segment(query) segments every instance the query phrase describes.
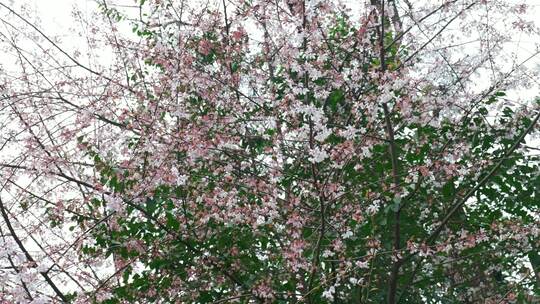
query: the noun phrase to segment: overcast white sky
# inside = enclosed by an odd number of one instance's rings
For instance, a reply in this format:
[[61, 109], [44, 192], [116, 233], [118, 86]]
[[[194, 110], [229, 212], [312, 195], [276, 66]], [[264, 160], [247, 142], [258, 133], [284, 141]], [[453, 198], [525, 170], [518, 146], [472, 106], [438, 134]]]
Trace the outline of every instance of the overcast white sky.
[[[25, 3], [29, 5], [37, 11], [36, 16], [39, 16], [43, 30], [47, 34], [53, 36], [60, 36], [64, 38], [64, 43], [67, 41], [76, 42], [78, 37], [74, 37], [69, 28], [74, 26], [72, 12], [73, 7], [76, 6], [84, 13], [89, 14], [97, 9], [97, 5], [95, 0], [0, 0], [2, 2], [7, 3], [16, 8]], [[540, 41], [532, 41], [526, 38], [516, 37], [516, 45], [512, 46], [520, 55], [524, 56], [533, 52], [536, 43], [540, 43]], [[540, 16], [540, 0], [507, 0], [508, 3], [526, 3], [529, 8], [529, 12], [531, 16]], [[518, 95], [522, 98], [530, 98], [534, 96], [538, 96], [538, 90], [528, 92], [520, 91]], [[112, 2], [127, 6], [135, 5], [139, 0], [116, 0]], [[530, 62], [531, 66], [536, 65], [540, 70], [540, 58]], [[350, 0], [343, 0], [346, 2], [350, 2], [352, 7], [362, 1]], [[426, 0], [414, 0], [413, 3], [418, 3], [426, 1]], [[440, 0], [427, 0], [430, 1], [440, 2]]]

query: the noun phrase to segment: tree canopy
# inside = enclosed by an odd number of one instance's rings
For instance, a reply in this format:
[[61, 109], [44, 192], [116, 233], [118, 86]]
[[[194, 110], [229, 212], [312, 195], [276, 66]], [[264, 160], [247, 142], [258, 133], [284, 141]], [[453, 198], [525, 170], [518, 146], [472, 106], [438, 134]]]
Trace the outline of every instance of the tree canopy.
[[[526, 89], [538, 89], [539, 30], [527, 2], [454, 0], [436, 1], [378, 0], [354, 2], [306, 0], [232, 0], [228, 1], [142, 0], [128, 2], [99, 0], [92, 16], [74, 9], [77, 34], [84, 42], [73, 47], [45, 30], [30, 10], [0, 3], [1, 47], [13, 62], [0, 71], [0, 135], [0, 301], [11, 303], [533, 303], [540, 300], [540, 179], [538, 133], [540, 99], [524, 95]], [[534, 52], [511, 51], [521, 38], [535, 44]]]

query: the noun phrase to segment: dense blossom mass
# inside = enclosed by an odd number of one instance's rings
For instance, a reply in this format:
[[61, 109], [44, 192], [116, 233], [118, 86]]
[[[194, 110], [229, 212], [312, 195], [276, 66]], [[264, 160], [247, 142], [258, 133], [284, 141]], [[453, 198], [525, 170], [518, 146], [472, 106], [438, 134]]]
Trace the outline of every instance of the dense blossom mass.
[[445, 0], [429, 1], [379, 0], [347, 2], [312, 0], [229, 0], [225, 1], [155, 0], [120, 1], [99, 0], [92, 15], [74, 9], [74, 30], [81, 42], [74, 47], [42, 26], [31, 8], [0, 2], [0, 44], [7, 59], [0, 70], [0, 303], [533, 303], [540, 300], [540, 178], [538, 134], [539, 99], [520, 97], [527, 89], [538, 90], [539, 31], [528, 1], [484, 0]]

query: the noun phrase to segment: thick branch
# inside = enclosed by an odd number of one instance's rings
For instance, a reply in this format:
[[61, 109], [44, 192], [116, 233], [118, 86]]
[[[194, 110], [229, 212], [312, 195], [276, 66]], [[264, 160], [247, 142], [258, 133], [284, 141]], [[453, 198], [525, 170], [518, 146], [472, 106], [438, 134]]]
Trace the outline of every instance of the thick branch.
[[524, 139], [527, 134], [530, 133], [540, 118], [540, 110], [531, 123], [528, 127], [519, 137], [515, 142], [494, 167], [490, 170], [488, 174], [481, 179], [476, 186], [471, 189], [455, 204], [452, 207], [440, 224], [431, 234], [428, 238], [426, 243], [430, 244], [435, 241], [451, 218], [465, 203], [468, 199], [490, 180], [497, 172], [509, 155], [510, 155], [518, 148], [520, 144]]
[[[395, 144], [394, 133], [389, 110], [388, 105], [384, 102], [383, 107], [386, 128], [389, 145], [389, 149], [392, 165], [392, 179], [395, 188], [399, 183], [399, 179], [398, 162]], [[385, 14], [385, 0], [372, 0], [372, 4], [377, 5], [380, 12], [380, 30], [379, 37], [380, 59], [380, 63], [381, 77], [384, 76], [386, 69], [384, 40], [385, 32], [385, 22], [388, 17]], [[402, 262], [399, 259], [392, 264], [392, 268], [389, 280], [388, 299], [388, 304], [394, 304], [396, 301], [397, 285], [399, 270]], [[394, 251], [397, 253], [400, 248], [400, 221], [401, 207], [397, 206], [395, 210], [393, 235], [394, 241]]]
[[[394, 187], [397, 187], [399, 183], [399, 175], [397, 154], [395, 144], [393, 128], [390, 117], [390, 113], [386, 104], [383, 104], [383, 110], [384, 110], [386, 126], [388, 135], [390, 156], [391, 156], [392, 168], [392, 174]], [[397, 288], [397, 284], [399, 269], [401, 265], [401, 261], [399, 259], [393, 263], [390, 279], [389, 286], [388, 303], [395, 303]], [[394, 221], [394, 251], [397, 253], [400, 249], [401, 245], [400, 236], [400, 222], [401, 206], [397, 206], [395, 209]]]
[[[432, 245], [441, 233], [455, 213], [459, 211], [462, 206], [467, 202], [469, 198], [473, 195], [491, 179], [497, 172], [509, 155], [511, 155], [519, 146], [526, 136], [526, 135], [530, 133], [540, 118], [540, 110], [536, 115], [531, 123], [527, 128], [507, 151], [497, 164], [471, 189], [456, 203], [451, 208], [440, 224], [430, 235], [426, 240], [427, 245]], [[401, 264], [413, 258], [417, 253], [411, 253], [401, 260]], [[414, 272], [410, 280], [413, 281], [415, 274]]]

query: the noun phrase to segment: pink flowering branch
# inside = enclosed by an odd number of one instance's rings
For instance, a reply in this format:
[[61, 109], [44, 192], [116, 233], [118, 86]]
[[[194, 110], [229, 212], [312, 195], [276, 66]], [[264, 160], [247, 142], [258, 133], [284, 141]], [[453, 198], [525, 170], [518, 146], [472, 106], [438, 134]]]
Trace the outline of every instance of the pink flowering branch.
[[[33, 258], [27, 250], [22, 242], [17, 235], [15, 230], [11, 224], [9, 216], [0, 197], [0, 211], [12, 238], [13, 238], [19, 248], [24, 254], [29, 263], [35, 265], [36, 263]], [[40, 272], [41, 275], [59, 298], [64, 302], [67, 302], [67, 299], [57, 286], [52, 280], [46, 272]]]

